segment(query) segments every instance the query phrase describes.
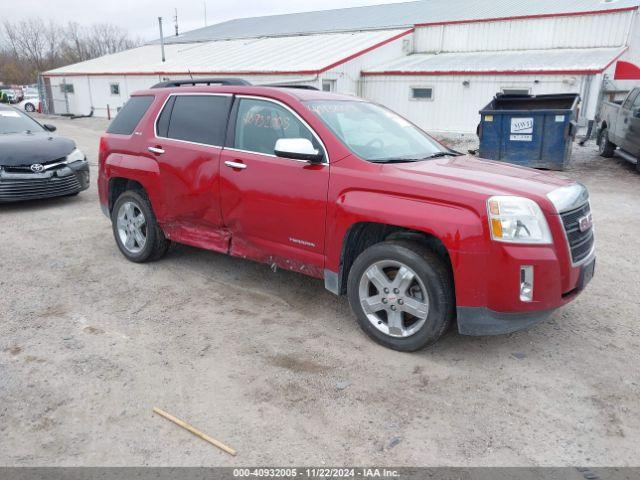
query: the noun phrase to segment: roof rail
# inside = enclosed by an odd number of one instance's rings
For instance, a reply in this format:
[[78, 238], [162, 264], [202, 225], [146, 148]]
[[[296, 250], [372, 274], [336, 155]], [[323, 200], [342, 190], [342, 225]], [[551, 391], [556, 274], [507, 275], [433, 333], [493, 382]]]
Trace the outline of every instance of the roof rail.
[[270, 87], [277, 88], [288, 88], [306, 90], [318, 90], [318, 88], [310, 85], [293, 85], [282, 84], [278, 85], [270, 85]]
[[185, 85], [189, 86], [205, 85], [209, 86], [213, 85], [230, 86], [246, 86], [251, 85], [251, 83], [241, 78], [199, 78], [196, 79], [172, 80], [158, 83], [152, 86], [153, 89], [158, 88], [177, 87]]

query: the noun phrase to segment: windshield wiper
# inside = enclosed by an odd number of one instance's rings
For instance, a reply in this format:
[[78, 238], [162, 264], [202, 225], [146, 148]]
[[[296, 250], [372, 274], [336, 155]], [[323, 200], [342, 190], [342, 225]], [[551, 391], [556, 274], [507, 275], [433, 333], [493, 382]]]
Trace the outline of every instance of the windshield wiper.
[[424, 159], [414, 158], [392, 158], [390, 159], [369, 160], [371, 161], [369, 162], [382, 164], [393, 163], [406, 163], [417, 162], [422, 160]]
[[453, 151], [450, 152], [437, 152], [431, 155], [425, 157], [419, 158], [395, 158], [375, 160], [369, 160], [373, 163], [380, 163], [384, 164], [389, 163], [408, 163], [424, 161], [432, 159], [439, 158], [447, 156], [459, 156], [463, 154]]
[[438, 158], [441, 158], [447, 156], [460, 156], [463, 154], [453, 151], [449, 152], [438, 152], [431, 155], [427, 157], [423, 158], [423, 160]]

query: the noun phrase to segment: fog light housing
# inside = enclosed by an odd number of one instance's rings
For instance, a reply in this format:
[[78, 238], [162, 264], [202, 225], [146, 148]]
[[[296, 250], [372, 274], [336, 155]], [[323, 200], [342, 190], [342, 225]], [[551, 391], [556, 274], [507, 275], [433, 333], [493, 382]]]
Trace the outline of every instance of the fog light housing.
[[81, 183], [83, 187], [88, 186], [90, 181], [90, 176], [89, 172], [83, 171], [80, 172], [80, 177]]
[[533, 300], [534, 280], [534, 271], [533, 266], [527, 265], [523, 265], [520, 269], [520, 300], [523, 302], [530, 302]]

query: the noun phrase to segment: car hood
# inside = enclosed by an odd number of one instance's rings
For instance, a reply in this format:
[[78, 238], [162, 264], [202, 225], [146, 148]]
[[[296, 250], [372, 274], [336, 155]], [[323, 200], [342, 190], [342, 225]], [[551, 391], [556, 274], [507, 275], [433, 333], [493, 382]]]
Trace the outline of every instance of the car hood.
[[53, 135], [47, 132], [36, 133], [4, 134], [0, 135], [0, 166], [27, 166], [39, 163], [44, 164], [64, 157], [71, 153], [75, 148], [75, 142], [67, 138]]
[[413, 177], [417, 182], [426, 181], [440, 183], [451, 188], [477, 194], [481, 196], [504, 195], [516, 195], [536, 199], [543, 197], [548, 193], [560, 187], [575, 183], [570, 179], [557, 174], [513, 165], [506, 163], [481, 159], [471, 156], [466, 155], [454, 157], [446, 157], [414, 163], [394, 164], [385, 165], [385, 169], [395, 169], [394, 175]]

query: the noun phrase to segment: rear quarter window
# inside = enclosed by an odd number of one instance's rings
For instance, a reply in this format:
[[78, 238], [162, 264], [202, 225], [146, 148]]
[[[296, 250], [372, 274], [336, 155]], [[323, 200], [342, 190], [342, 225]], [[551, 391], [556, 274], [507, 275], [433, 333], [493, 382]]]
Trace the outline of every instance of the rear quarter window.
[[128, 100], [114, 119], [107, 130], [107, 133], [126, 135], [131, 135], [154, 100], [155, 96], [134, 96]]

